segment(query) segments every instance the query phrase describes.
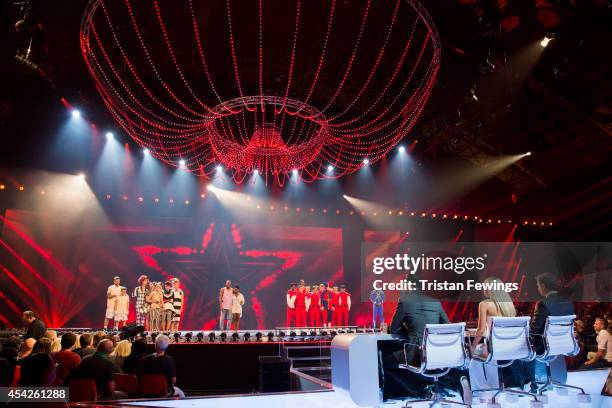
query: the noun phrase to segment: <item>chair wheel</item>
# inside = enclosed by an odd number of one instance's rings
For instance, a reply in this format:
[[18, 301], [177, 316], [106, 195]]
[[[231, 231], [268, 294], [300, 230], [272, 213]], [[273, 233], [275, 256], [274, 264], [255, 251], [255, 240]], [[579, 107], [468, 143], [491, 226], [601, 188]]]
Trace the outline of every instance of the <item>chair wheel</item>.
[[505, 401], [509, 403], [514, 403], [518, 402], [518, 396], [515, 394], [514, 394], [509, 393], [505, 394]]
[[591, 396], [588, 394], [577, 394], [577, 398], [578, 402], [583, 403], [590, 403], [591, 401]]
[[531, 401], [530, 404], [530, 408], [544, 408], [544, 405], [542, 401]]
[[547, 395], [541, 394], [543, 395], [537, 395], [537, 399], [540, 401], [544, 404], [548, 404], [548, 395]]
[[567, 388], [559, 387], [555, 389], [557, 390], [556, 391], [557, 395], [562, 396], [567, 396], [568, 394], [568, 390]]

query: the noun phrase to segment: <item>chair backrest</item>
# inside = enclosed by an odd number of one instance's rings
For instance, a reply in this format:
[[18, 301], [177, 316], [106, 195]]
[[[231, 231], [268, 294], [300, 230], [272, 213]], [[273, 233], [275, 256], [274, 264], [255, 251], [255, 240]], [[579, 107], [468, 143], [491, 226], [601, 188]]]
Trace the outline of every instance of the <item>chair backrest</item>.
[[133, 374], [116, 374], [115, 377], [116, 390], [125, 392], [130, 395], [134, 395], [140, 393], [140, 386], [139, 381], [137, 376]]
[[69, 382], [69, 396], [70, 402], [95, 401], [97, 400], [97, 392], [96, 385], [94, 381], [90, 379], [70, 379]]
[[143, 396], [166, 396], [168, 392], [165, 376], [157, 374], [144, 374], [140, 376], [140, 391]]
[[435, 370], [437, 369], [466, 367], [469, 362], [469, 356], [465, 344], [465, 323], [455, 323], [453, 324], [426, 324], [422, 344], [422, 363], [425, 367], [425, 370]]
[[16, 365], [14, 369], [13, 378], [11, 383], [11, 387], [15, 387], [18, 385], [21, 375], [21, 367], [20, 365]]
[[578, 342], [574, 335], [574, 321], [577, 315], [567, 315], [565, 316], [548, 316], [546, 322], [544, 331], [545, 345], [546, 348], [545, 353], [546, 356], [553, 356], [564, 355], [572, 357], [578, 355], [580, 348]]
[[489, 317], [489, 336], [487, 340], [489, 353], [489, 360], [502, 361], [519, 360], [532, 360], [535, 354], [529, 335], [529, 327], [530, 317]]

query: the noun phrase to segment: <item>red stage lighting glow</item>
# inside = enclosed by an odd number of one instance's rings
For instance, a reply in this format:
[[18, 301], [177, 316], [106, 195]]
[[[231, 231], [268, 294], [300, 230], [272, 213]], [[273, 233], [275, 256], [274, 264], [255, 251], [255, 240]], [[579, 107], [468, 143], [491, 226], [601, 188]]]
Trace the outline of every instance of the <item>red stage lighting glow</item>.
[[[240, 183], [257, 170], [263, 177], [283, 186], [292, 173], [307, 182], [324, 178], [338, 178], [380, 160], [410, 132], [430, 97], [439, 69], [441, 50], [439, 37], [430, 16], [418, 0], [398, 0], [387, 2], [363, 1], [352, 9], [337, 7], [336, 0], [312, 0], [305, 12], [301, 1], [289, 2], [274, 0], [246, 3], [227, 0], [180, 0], [171, 7], [158, 0], [150, 2], [89, 0], [81, 29], [81, 50], [91, 76], [107, 108], [115, 120], [137, 143], [163, 162], [209, 178], [214, 176], [216, 166], [221, 162], [236, 183]], [[209, 16], [218, 23], [202, 22], [200, 16]], [[124, 21], [125, 30], [117, 31], [117, 21]], [[125, 67], [125, 73], [118, 70], [119, 65]]]

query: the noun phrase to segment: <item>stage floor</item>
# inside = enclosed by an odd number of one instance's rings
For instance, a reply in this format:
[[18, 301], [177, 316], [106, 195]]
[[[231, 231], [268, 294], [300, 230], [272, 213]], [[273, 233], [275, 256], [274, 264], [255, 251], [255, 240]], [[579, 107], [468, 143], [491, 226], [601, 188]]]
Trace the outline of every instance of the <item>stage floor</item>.
[[[338, 408], [353, 408], [357, 407], [347, 395], [340, 392], [330, 391], [317, 391], [315, 392], [301, 392], [281, 394], [227, 396], [223, 397], [191, 398], [180, 400], [151, 400], [125, 403], [124, 405], [146, 407], [164, 407], [187, 408], [191, 407], [210, 408], [222, 406], [226, 408], [283, 408], [290, 407], [327, 408], [331, 407]], [[591, 371], [569, 372], [568, 384], [582, 386], [591, 396], [591, 404], [578, 403], [575, 392], [570, 391], [568, 396], [560, 396], [554, 392], [548, 392], [549, 403], [544, 406], [548, 408], [612, 408], [612, 397], [603, 397], [600, 393], [607, 375], [608, 370], [591, 370]], [[501, 400], [502, 407], [515, 408], [529, 408], [529, 400], [525, 398], [520, 398], [518, 403], [509, 403]], [[403, 407], [407, 401], [391, 401], [383, 403], [383, 407]], [[429, 403], [417, 403], [410, 405], [415, 408], [426, 408]], [[487, 404], [475, 403], [474, 408], [485, 408]]]

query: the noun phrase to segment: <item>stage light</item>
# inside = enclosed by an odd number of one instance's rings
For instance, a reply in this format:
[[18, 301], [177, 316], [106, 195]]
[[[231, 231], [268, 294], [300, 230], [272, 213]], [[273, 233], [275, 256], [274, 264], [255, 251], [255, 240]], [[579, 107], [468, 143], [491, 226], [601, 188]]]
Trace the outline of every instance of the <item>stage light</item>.
[[4, 184], [0, 184], [0, 190], [4, 190], [6, 187]]
[[552, 40], [552, 38], [547, 36], [545, 36], [540, 43], [541, 46], [543, 47], [547, 47]]
[[405, 150], [405, 145], [404, 147], [403, 145], [398, 148], [398, 149], [400, 153], [404, 153], [406, 149]]
[[186, 165], [186, 161], [184, 159], [180, 159], [179, 162], [179, 166], [184, 167]]
[[253, 172], [254, 175], [257, 176], [259, 175], [259, 170], [257, 169], [256, 168]]
[[261, 332], [257, 332], [256, 335], [256, 340], [257, 342], [261, 342], [262, 340], [263, 335], [262, 334]]
[[85, 173], [82, 172], [78, 174], [78, 177], [83, 180], [87, 177], [86, 176]]
[[369, 159], [367, 159], [367, 158], [363, 160], [363, 164], [367, 166], [367, 164], [368, 166], [370, 162]]
[[327, 170], [328, 172], [332, 172], [334, 169], [335, 168], [331, 165], [328, 165]]
[[25, 187], [21, 185], [18, 187], [19, 192], [20, 191], [24, 191], [25, 189]]
[[345, 194], [343, 194], [342, 197], [346, 199], [347, 198], [349, 197]]
[[203, 192], [200, 196], [201, 198], [205, 198], [206, 196]]
[[221, 332], [220, 338], [222, 342], [225, 342], [227, 338], [227, 333], [223, 332], [222, 334]]
[[41, 195], [45, 195], [45, 191], [43, 189], [41, 192]]
[[245, 341], [250, 341], [250, 338], [251, 336], [249, 332], [245, 332], [247, 333], [244, 333], [243, 337]]
[[173, 338], [174, 336], [174, 341], [175, 343], [179, 343], [180, 336], [180, 332], [175, 332]]
[[147, 156], [150, 155], [150, 150], [148, 148], [144, 148], [146, 149], [143, 149], [143, 154]]
[[525, 153], [525, 156], [530, 156], [533, 154], [531, 153], [533, 152], [529, 151]]
[[139, 197], [138, 198], [138, 202], [142, 203], [144, 200], [145, 199], [141, 196]]
[[159, 203], [160, 199], [157, 197], [155, 197], [154, 200], [155, 203]]
[[75, 110], [72, 110], [71, 114], [73, 118], [80, 118], [81, 115], [79, 110], [73, 109]]
[[293, 176], [297, 176], [298, 175], [298, 171], [297, 169], [293, 169], [292, 172]]
[[107, 132], [106, 134], [106, 138], [110, 140], [113, 139], [114, 136], [112, 132]]
[[157, 332], [153, 332], [151, 335], [151, 338], [152, 342], [155, 342], [155, 340], [158, 335], [158, 333]]
[[198, 342], [203, 342], [204, 334], [203, 332], [199, 332], [197, 335]]
[[274, 338], [274, 333], [270, 331], [269, 333], [268, 331], [267, 338], [268, 336], [268, 341], [272, 342]]
[[190, 203], [190, 201], [189, 200], [185, 200], [185, 205], [189, 205]]
[[173, 204], [174, 203], [174, 199], [172, 198], [170, 198], [169, 201], [170, 204]]
[[217, 172], [221, 172], [223, 169], [224, 168], [220, 165], [217, 165], [216, 168]]
[[185, 337], [185, 341], [187, 342], [191, 342], [191, 340], [193, 336], [194, 335], [190, 332], [186, 333]]
[[235, 342], [237, 342], [239, 338], [239, 334], [236, 332], [235, 331], [232, 335], [232, 340]]

